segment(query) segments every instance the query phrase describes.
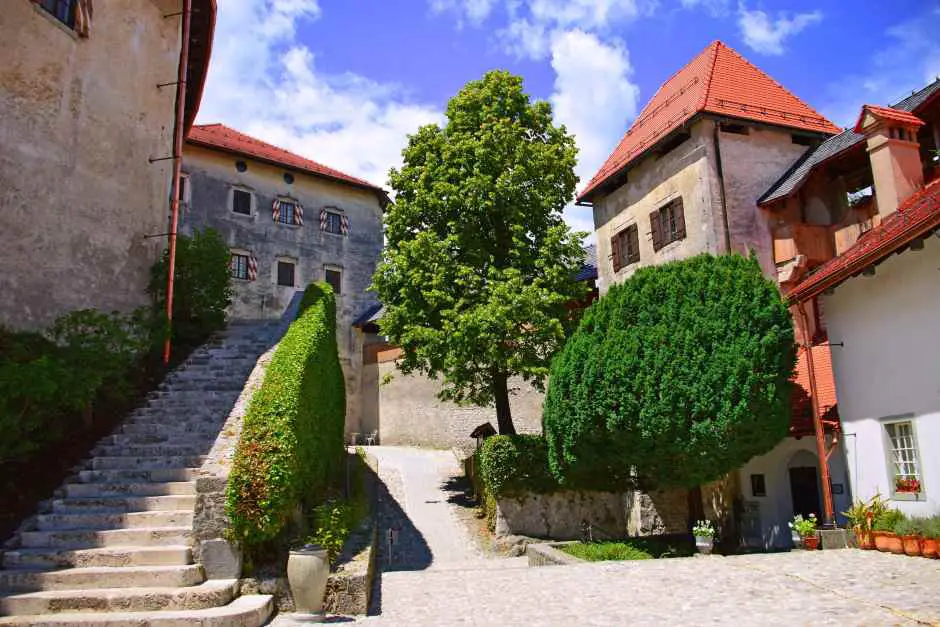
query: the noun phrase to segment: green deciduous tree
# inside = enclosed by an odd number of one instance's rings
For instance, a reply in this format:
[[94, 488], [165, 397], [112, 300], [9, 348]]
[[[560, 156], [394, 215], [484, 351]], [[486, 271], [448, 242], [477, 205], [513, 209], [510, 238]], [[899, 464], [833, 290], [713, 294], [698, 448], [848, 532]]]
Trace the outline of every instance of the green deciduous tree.
[[796, 360], [792, 321], [776, 285], [764, 277], [756, 260], [736, 255], [704, 256], [641, 269], [622, 285], [616, 285], [586, 312], [579, 326], [553, 364], [543, 417], [552, 471], [562, 480], [601, 468], [633, 468], [644, 487], [692, 487], [716, 479], [776, 445], [787, 433], [791, 387], [789, 380]]
[[380, 328], [405, 351], [398, 368], [404, 372], [421, 372], [443, 380], [441, 399], [486, 406], [495, 404], [500, 433], [514, 433], [509, 400], [509, 378], [516, 374], [539, 388], [544, 383], [551, 357], [563, 342], [569, 318], [565, 304], [584, 295], [585, 287], [572, 281], [584, 255], [578, 234], [572, 234], [562, 219], [562, 209], [572, 198], [577, 179], [574, 173], [576, 146], [565, 128], [553, 125], [551, 107], [547, 102], [531, 102], [519, 77], [498, 70], [466, 85], [448, 104], [446, 126], [427, 125], [409, 138], [402, 168], [389, 174], [397, 199], [386, 215], [387, 248], [373, 285], [386, 308]]

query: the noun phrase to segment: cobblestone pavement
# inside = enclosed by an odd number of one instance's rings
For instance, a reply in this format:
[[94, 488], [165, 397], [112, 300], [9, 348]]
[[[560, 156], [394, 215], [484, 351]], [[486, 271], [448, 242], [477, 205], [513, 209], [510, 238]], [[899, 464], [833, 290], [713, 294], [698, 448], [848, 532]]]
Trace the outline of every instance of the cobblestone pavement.
[[[445, 626], [454, 625], [545, 626], [592, 625], [631, 626], [696, 625], [772, 626], [781, 625], [940, 625], [940, 561], [852, 549], [723, 557], [718, 556], [528, 568], [524, 558], [485, 558], [455, 516], [446, 487], [449, 478], [460, 472], [451, 453], [379, 446], [369, 450], [379, 459], [379, 474], [387, 489], [381, 509], [383, 525], [402, 528], [390, 560], [385, 547], [379, 552], [380, 584], [375, 593], [376, 615], [356, 620], [376, 627], [414, 625]], [[277, 624], [294, 625], [284, 615]], [[351, 618], [335, 617], [330, 622], [348, 622]]]

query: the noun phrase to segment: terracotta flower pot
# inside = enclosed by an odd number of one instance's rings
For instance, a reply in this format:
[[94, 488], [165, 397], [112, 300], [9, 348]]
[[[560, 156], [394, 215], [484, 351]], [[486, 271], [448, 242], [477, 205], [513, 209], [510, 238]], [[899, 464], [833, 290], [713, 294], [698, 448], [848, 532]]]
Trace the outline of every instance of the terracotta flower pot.
[[923, 538], [921, 542], [921, 555], [928, 558], [938, 558], [938, 540], [935, 538]]
[[873, 531], [872, 536], [874, 545], [877, 550], [886, 552], [888, 551], [887, 544], [888, 541], [886, 532], [878, 531]]
[[804, 549], [809, 550], [817, 550], [819, 545], [819, 536], [813, 535], [802, 538]]
[[871, 531], [857, 527], [853, 530], [859, 550], [860, 549], [867, 550], [871, 550], [875, 548]]
[[919, 536], [913, 535], [901, 536], [903, 550], [906, 555], [913, 556], [917, 556], [921, 554], [921, 540]]
[[[901, 537], [892, 532], [883, 532], [882, 540], [884, 548], [879, 546], [879, 550], [896, 554], [904, 554], [904, 548]], [[878, 539], [876, 537], [876, 546], [878, 546]]]

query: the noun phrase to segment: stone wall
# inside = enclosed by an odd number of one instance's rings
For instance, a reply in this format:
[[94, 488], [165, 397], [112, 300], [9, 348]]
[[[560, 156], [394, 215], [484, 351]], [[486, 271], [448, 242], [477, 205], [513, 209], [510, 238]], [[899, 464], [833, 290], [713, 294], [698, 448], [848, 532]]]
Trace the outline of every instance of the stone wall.
[[151, 267], [167, 238], [144, 238], [166, 233], [171, 161], [148, 162], [150, 157], [165, 157], [170, 153], [174, 118], [175, 88], [157, 89], [156, 83], [175, 80], [179, 53], [179, 19], [165, 19], [153, 0], [127, 0], [97, 5], [89, 38], [81, 38], [31, 1], [4, 1], [0, 21], [0, 200], [0, 323], [17, 328], [43, 326], [64, 312], [80, 308], [127, 310], [148, 303], [145, 291]]
[[501, 496], [496, 499], [495, 532], [497, 536], [517, 535], [561, 540], [582, 539], [588, 523], [593, 539], [601, 539], [684, 533], [688, 531], [687, 491], [683, 490], [645, 492], [633, 491], [618, 493], [575, 491], [561, 491], [549, 494], [527, 494], [519, 496]]
[[[475, 441], [468, 436], [476, 426], [488, 422], [497, 427], [495, 409], [472, 406], [463, 407], [436, 399], [441, 387], [440, 382], [421, 375], [404, 375], [396, 370], [394, 360], [364, 366], [362, 394], [364, 399], [362, 406], [369, 412], [363, 411], [360, 433], [378, 431], [380, 443], [385, 444], [425, 446], [435, 448], [473, 448]], [[510, 388], [517, 392], [510, 398], [514, 423], [519, 433], [541, 433], [541, 423], [543, 395], [523, 380], [510, 380]], [[386, 376], [392, 377], [387, 383], [382, 384]]]
[[[383, 246], [382, 210], [377, 193], [291, 170], [295, 180], [289, 185], [283, 176], [289, 169], [242, 157], [187, 144], [184, 154], [184, 170], [188, 176], [188, 199], [181, 217], [181, 232], [188, 234], [208, 226], [218, 231], [233, 251], [251, 253], [258, 260], [257, 280], [233, 280], [235, 295], [229, 314], [236, 319], [276, 318], [281, 316], [294, 294], [311, 282], [324, 280], [326, 267], [342, 271], [341, 290], [337, 297], [337, 340], [347, 388], [347, 425], [359, 424], [361, 379], [361, 346], [352, 322], [375, 298], [367, 291]], [[271, 209], [275, 198], [292, 197], [304, 207], [304, 226], [287, 225], [273, 221]], [[338, 208], [349, 219], [349, 232], [345, 236], [320, 231], [319, 212], [322, 207]], [[232, 212], [232, 193], [237, 187], [252, 193], [252, 214], [246, 215]], [[295, 262], [295, 285], [291, 287], [277, 285], [277, 260]], [[235, 161], [244, 161], [247, 166], [246, 172], [237, 172]]]

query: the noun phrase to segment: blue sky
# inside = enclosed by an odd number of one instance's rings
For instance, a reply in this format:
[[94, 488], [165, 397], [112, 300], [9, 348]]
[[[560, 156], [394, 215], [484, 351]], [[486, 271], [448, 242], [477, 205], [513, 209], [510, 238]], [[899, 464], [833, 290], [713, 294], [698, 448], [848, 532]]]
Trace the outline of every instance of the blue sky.
[[[940, 73], [940, 0], [588, 0], [220, 0], [215, 46], [199, 122], [221, 122], [341, 170], [383, 185], [389, 168], [398, 164], [407, 135], [425, 123], [442, 123], [445, 103], [465, 83], [496, 67], [522, 75], [530, 95], [553, 103], [556, 117], [574, 133], [581, 151], [578, 172], [585, 184], [659, 85], [715, 38], [724, 41], [837, 124], [850, 125], [862, 103], [892, 103]], [[570, 224], [580, 229], [591, 230], [590, 210], [571, 207], [565, 212]]]

